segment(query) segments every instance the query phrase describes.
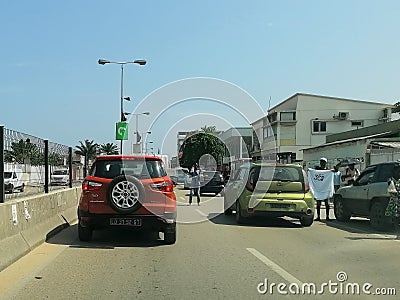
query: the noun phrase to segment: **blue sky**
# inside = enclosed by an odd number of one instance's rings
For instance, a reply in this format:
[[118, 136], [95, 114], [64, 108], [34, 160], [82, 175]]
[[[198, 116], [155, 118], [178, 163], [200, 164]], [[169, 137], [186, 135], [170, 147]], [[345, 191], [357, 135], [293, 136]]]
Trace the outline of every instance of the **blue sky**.
[[[98, 58], [116, 61], [147, 59], [147, 66], [126, 65], [124, 69], [124, 96], [130, 96], [134, 101], [123, 103], [126, 112], [134, 112], [139, 103], [156, 90], [173, 82], [192, 77], [210, 77], [229, 82], [243, 89], [255, 99], [263, 110], [267, 110], [269, 100], [274, 105], [299, 92], [389, 103], [400, 101], [398, 90], [400, 39], [400, 1], [160, 1], [40, 1], [12, 1], [0, 0], [1, 65], [0, 78], [0, 123], [5, 127], [71, 146], [77, 145], [80, 140], [92, 139], [99, 143], [115, 142], [115, 123], [120, 117], [120, 69], [118, 65], [97, 65]], [[211, 101], [189, 100], [180, 106], [176, 105], [172, 114], [192, 121], [176, 123], [167, 113], [158, 119], [164, 122], [150, 130], [154, 148], [160, 148], [166, 137], [164, 128], [171, 128], [170, 139], [174, 136], [173, 130], [191, 130], [206, 125], [225, 126], [211, 115], [215, 115], [233, 120], [224, 125], [244, 126], [248, 120], [235, 117]], [[151, 116], [140, 116], [139, 132], [148, 130], [142, 123], [146, 118], [154, 120]], [[164, 151], [172, 151], [175, 140]], [[210, 117], [204, 115], [208, 109]], [[155, 105], [164, 106], [162, 101]]]

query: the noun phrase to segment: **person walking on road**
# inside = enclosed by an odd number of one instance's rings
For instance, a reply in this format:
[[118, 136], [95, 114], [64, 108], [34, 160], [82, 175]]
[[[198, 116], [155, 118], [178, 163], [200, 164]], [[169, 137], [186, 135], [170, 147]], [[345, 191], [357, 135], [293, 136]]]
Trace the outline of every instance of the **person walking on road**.
[[190, 176], [191, 174], [191, 187], [189, 197], [189, 206], [190, 204], [191, 206], [193, 194], [194, 195], [197, 197], [197, 204], [200, 205], [200, 173], [201, 171], [199, 167], [198, 163], [195, 163], [191, 169]]
[[400, 220], [400, 168], [398, 165], [394, 170], [393, 178], [389, 179], [388, 184], [389, 184], [388, 191], [390, 196], [388, 205], [385, 212], [385, 215], [388, 216], [392, 217], [396, 234], [396, 239], [400, 241], [400, 224], [399, 226]]

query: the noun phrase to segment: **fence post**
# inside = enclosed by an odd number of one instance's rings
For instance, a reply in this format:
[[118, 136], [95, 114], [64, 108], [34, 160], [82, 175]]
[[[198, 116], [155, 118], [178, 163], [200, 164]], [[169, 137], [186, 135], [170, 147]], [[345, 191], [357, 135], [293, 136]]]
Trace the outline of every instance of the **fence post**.
[[4, 126], [0, 126], [0, 203], [4, 203], [5, 202], [4, 183]]
[[72, 166], [72, 147], [69, 147], [69, 151], [68, 149], [69, 155], [68, 153], [69, 158], [68, 161], [69, 161], [68, 165], [69, 171], [69, 187], [72, 188], [72, 171], [73, 173]]
[[45, 148], [44, 151], [45, 169], [45, 181], [44, 192], [47, 193], [49, 192], [49, 142], [48, 140], [44, 140], [44, 144]]

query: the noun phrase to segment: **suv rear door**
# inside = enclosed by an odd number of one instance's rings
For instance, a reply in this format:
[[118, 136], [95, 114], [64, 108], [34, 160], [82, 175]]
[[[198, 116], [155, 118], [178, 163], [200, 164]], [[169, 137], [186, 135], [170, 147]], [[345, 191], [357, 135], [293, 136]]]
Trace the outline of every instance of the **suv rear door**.
[[347, 207], [351, 210], [353, 214], [363, 216], [368, 216], [369, 214], [370, 201], [369, 198], [369, 191], [376, 183], [376, 176], [377, 166], [372, 166], [365, 169], [355, 181], [352, 186], [346, 189], [346, 203]]

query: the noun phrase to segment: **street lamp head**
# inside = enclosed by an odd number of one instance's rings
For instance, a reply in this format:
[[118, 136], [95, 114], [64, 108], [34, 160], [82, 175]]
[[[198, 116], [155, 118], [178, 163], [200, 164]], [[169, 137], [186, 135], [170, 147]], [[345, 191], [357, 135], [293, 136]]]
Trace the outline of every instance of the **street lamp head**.
[[131, 101], [131, 100], [129, 96], [127, 97], [122, 98], [127, 101]]
[[146, 115], [150, 115], [150, 112], [143, 112], [142, 114]]
[[134, 63], [141, 65], [146, 65], [147, 61], [146, 63], [146, 60], [135, 60]]
[[110, 63], [110, 61], [102, 59], [99, 59], [98, 62], [98, 64], [104, 65], [108, 63]]

